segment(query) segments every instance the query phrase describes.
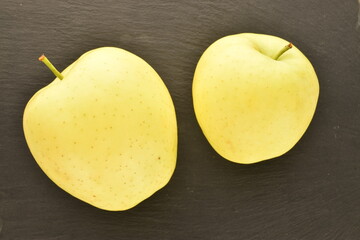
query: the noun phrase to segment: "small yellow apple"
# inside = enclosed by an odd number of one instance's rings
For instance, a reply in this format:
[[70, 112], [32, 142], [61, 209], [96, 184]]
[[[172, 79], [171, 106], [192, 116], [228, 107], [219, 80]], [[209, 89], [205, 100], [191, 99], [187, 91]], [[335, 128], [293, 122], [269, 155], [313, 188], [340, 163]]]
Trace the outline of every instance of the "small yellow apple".
[[27, 143], [36, 161], [49, 178], [61, 188], [72, 195], [96, 207], [107, 210], [125, 210], [133, 207], [167, 184], [175, 169], [177, 152], [177, 127], [174, 107], [169, 92], [161, 79], [151, 66], [139, 57], [127, 51], [112, 47], [104, 47], [87, 52], [60, 74], [48, 61], [45, 57], [41, 58], [58, 77], [50, 84], [37, 92], [27, 104], [23, 118], [23, 127]]
[[258, 162], [279, 156], [290, 150], [299, 140], [307, 129], [314, 114], [319, 94], [319, 86], [316, 74], [310, 62], [298, 49], [279, 37], [261, 34], [243, 33], [222, 38], [213, 43], [202, 55], [197, 65], [193, 82], [193, 102], [197, 119], [204, 134], [214, 149], [223, 157], [234, 162], [246, 164]]

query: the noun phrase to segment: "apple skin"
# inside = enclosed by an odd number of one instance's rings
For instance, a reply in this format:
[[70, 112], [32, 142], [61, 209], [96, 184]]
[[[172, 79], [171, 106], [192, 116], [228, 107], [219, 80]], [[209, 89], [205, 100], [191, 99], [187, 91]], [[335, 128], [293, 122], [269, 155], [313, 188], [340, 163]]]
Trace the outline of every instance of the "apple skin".
[[300, 139], [310, 124], [315, 111], [319, 94], [319, 83], [315, 72], [309, 60], [294, 46], [276, 60], [273, 60], [279, 51], [290, 42], [278, 37], [268, 35], [249, 33], [243, 33], [224, 37], [218, 40], [205, 50], [199, 61], [195, 71], [192, 90], [194, 107], [197, 120], [204, 134], [211, 145], [221, 156], [228, 160], [238, 163], [249, 164], [277, 157], [289, 151]]
[[27, 143], [37, 163], [50, 179], [61, 188], [77, 198], [98, 208], [113, 211], [130, 209], [166, 185], [171, 177], [175, 168], [177, 152], [177, 128], [175, 112], [171, 97], [164, 83], [152, 67], [139, 57], [127, 51], [112, 47], [104, 47], [87, 52], [62, 72], [64, 76], [63, 81], [57, 78], [47, 86], [37, 92], [28, 103], [24, 111], [23, 126]]

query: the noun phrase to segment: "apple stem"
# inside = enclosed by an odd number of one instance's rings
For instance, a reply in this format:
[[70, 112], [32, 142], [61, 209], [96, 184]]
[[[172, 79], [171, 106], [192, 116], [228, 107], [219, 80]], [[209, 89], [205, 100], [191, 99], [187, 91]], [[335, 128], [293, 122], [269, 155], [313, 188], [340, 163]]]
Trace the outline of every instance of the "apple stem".
[[292, 46], [292, 43], [287, 44], [285, 47], [282, 48], [280, 52], [276, 55], [274, 59], [277, 60], [278, 60], [279, 57], [287, 51], [292, 48], [293, 44]]
[[64, 77], [53, 65], [47, 58], [43, 53], [43, 55], [39, 57], [39, 61], [41, 61], [53, 72], [55, 76], [59, 78], [61, 81]]

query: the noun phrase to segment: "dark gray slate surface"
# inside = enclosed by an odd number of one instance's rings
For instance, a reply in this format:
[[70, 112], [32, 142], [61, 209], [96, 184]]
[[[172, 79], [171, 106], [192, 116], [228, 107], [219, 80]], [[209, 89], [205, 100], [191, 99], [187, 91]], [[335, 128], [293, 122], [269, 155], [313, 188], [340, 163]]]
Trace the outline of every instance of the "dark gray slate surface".
[[[69, 1], [38, 1], [0, 0], [0, 75], [1, 87], [0, 104], [1, 112], [0, 209], [0, 239], [54, 240], [129, 239], [312, 239], [360, 239], [360, 76], [358, 10], [358, 0], [314, 0], [192, 1], [137, 1], [93, 0]], [[22, 130], [22, 113], [26, 103], [35, 92], [52, 81], [53, 75], [36, 59], [44, 51], [59, 69], [63, 69], [83, 53], [99, 46], [116, 46], [129, 50], [145, 59], [158, 71], [171, 92], [177, 111], [179, 134], [178, 164], [171, 182], [163, 189], [137, 207], [125, 212], [106, 212], [90, 206], [68, 195], [48, 179], [34, 161], [26, 145]], [[309, 129], [301, 140], [290, 152], [274, 160], [247, 166], [234, 164], [221, 158], [208, 144], [196, 122], [192, 106], [191, 90], [192, 76], [198, 59], [207, 46], [220, 37], [241, 32], [256, 32], [280, 36], [296, 44], [312, 62], [318, 74], [321, 90], [317, 112]]]

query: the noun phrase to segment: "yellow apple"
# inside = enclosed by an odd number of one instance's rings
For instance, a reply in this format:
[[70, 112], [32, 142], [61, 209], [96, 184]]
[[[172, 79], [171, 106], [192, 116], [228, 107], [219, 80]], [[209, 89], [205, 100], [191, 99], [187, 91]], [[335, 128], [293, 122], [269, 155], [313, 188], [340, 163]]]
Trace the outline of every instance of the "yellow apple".
[[211, 45], [202, 55], [197, 65], [193, 82], [193, 102], [197, 119], [204, 134], [211, 145], [220, 155], [231, 161], [246, 164], [258, 162], [279, 156], [290, 150], [300, 139], [309, 125], [314, 114], [319, 94], [319, 86], [316, 74], [310, 62], [298, 48], [294, 47], [285, 40], [278, 37], [260, 34], [243, 33], [222, 38]]
[[50, 84], [37, 92], [27, 104], [23, 118], [23, 127], [27, 143], [37, 163], [50, 179], [61, 188], [75, 197], [96, 207], [107, 210], [125, 210], [133, 207], [166, 185], [173, 173], [176, 164], [177, 148], [177, 128], [175, 112], [171, 97], [162, 80], [152, 67], [139, 57], [127, 51], [112, 47], [104, 47], [87, 52], [61, 73], [57, 72], [45, 57], [41, 58], [58, 77]]

